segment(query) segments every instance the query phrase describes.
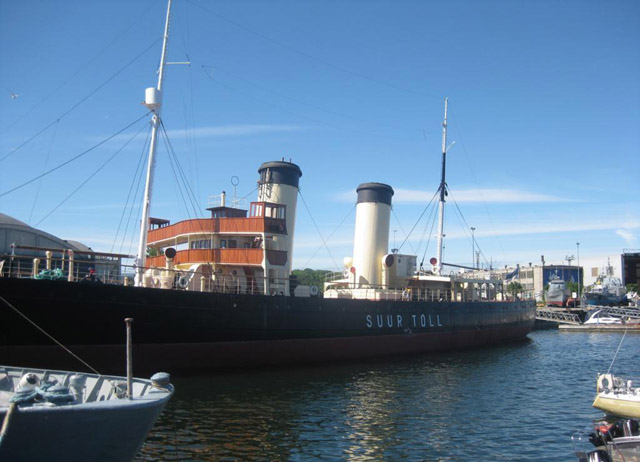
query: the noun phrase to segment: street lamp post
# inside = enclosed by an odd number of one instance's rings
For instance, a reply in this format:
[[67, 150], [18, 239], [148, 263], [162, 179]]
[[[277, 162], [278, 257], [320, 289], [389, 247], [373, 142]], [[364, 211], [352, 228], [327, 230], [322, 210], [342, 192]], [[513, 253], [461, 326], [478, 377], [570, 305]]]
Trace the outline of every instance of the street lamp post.
[[581, 282], [580, 260], [579, 258], [580, 256], [579, 252], [580, 244], [579, 242], [578, 242], [576, 243], [577, 247], [577, 257], [578, 277], [578, 299], [581, 300], [580, 290]]
[[472, 259], [471, 266], [475, 269], [476, 269], [475, 262], [475, 242], [474, 233], [476, 228], [475, 227], [471, 227], [472, 241]]

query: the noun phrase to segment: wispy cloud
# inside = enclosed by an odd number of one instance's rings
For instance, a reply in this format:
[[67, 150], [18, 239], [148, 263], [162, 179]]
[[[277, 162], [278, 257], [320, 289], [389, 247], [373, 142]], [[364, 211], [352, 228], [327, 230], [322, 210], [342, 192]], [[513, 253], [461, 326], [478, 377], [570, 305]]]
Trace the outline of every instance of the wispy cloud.
[[243, 124], [239, 125], [228, 125], [222, 126], [200, 127], [189, 130], [185, 129], [175, 130], [168, 130], [169, 137], [188, 136], [194, 136], [200, 138], [221, 137], [248, 136], [272, 133], [293, 132], [306, 130], [308, 127], [293, 125], [279, 125], [257, 124]]
[[[569, 202], [569, 199], [549, 195], [509, 189], [470, 189], [466, 190], [457, 190], [451, 191], [451, 196], [456, 202], [463, 203], [536, 203], [559, 202]], [[427, 192], [418, 190], [400, 189], [394, 189], [393, 203], [428, 203], [434, 196], [434, 192]], [[337, 195], [336, 199], [342, 202], [351, 202], [355, 201], [355, 195], [353, 191], [346, 191]]]
[[[253, 124], [241, 124], [237, 125], [226, 125], [218, 126], [200, 127], [189, 129], [177, 129], [167, 130], [168, 136], [174, 139], [188, 137], [196, 137], [200, 139], [228, 137], [243, 136], [254, 136], [273, 133], [294, 132], [304, 131], [309, 129], [309, 127], [296, 125]], [[131, 138], [131, 133], [124, 133], [111, 138], [116, 141], [127, 140]], [[89, 136], [89, 141], [100, 141], [105, 140], [106, 136]]]
[[[480, 233], [476, 233], [476, 236], [487, 235], [487, 236], [496, 235], [502, 236], [513, 235], [528, 235], [575, 232], [602, 231], [613, 230], [619, 227], [621, 223], [603, 221], [581, 222], [577, 222], [557, 223], [544, 223], [534, 222], [514, 224], [510, 226], [502, 227], [494, 232]], [[640, 221], [633, 223], [628, 223], [630, 229], [636, 229], [640, 228]], [[617, 229], [616, 234], [623, 236], [619, 233], [625, 230]], [[627, 234], [632, 237], [631, 233], [626, 230]]]
[[623, 238], [627, 244], [627, 245], [631, 245], [635, 243], [637, 240], [636, 236], [627, 229], [618, 229], [615, 231], [617, 235]]
[[[500, 203], [533, 203], [567, 201], [566, 199], [548, 195], [510, 189], [470, 189], [468, 190], [455, 190], [451, 191], [451, 195], [457, 202], [472, 203], [477, 202]], [[434, 193], [415, 190], [397, 189], [394, 195], [394, 202], [422, 202], [429, 201]]]
[[[543, 223], [538, 221], [530, 222], [520, 222], [502, 226], [493, 230], [475, 231], [476, 238], [484, 237], [530, 235], [546, 235], [556, 233], [568, 233], [615, 230], [616, 234], [624, 238], [629, 243], [635, 242], [636, 238], [631, 230], [640, 229], [640, 221], [624, 221], [625, 228], [621, 230], [622, 222], [609, 221], [569, 222], [563, 223]], [[320, 246], [320, 239], [314, 234], [300, 235], [295, 242], [296, 248], [315, 248]], [[352, 245], [353, 239], [350, 233], [337, 238], [331, 239], [327, 244], [332, 247], [347, 246]], [[447, 234], [447, 240], [469, 238], [469, 234], [462, 231], [450, 230]], [[410, 242], [418, 242], [422, 237], [411, 237]], [[401, 239], [400, 232], [396, 238]]]

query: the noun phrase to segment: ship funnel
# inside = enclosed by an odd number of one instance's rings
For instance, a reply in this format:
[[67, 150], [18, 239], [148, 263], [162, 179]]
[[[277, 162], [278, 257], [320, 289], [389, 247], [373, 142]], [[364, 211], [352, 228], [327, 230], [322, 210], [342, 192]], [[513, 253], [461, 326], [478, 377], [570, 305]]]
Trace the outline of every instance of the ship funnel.
[[389, 230], [392, 198], [394, 192], [391, 186], [380, 183], [363, 183], [357, 187], [357, 201], [353, 259], [353, 267], [358, 285], [379, 285], [383, 283], [381, 265], [382, 257], [388, 253]]
[[258, 171], [260, 175], [258, 198], [258, 202], [268, 202], [285, 205], [286, 235], [278, 234], [274, 236], [274, 240], [280, 250], [287, 250], [287, 261], [285, 265], [285, 270], [282, 276], [288, 280], [290, 274], [293, 257], [293, 250], [296, 212], [299, 180], [302, 175], [300, 167], [294, 163], [283, 161], [264, 162], [260, 167]]

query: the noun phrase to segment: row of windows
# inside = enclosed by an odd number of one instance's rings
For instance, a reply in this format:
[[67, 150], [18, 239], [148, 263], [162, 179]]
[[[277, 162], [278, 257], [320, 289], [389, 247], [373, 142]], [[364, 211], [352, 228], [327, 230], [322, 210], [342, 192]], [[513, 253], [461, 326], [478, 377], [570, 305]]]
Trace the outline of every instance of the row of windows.
[[[197, 240], [191, 241], [190, 245], [190, 249], [212, 249], [211, 239], [205, 239], [203, 240]], [[238, 244], [237, 240], [233, 239], [227, 240], [220, 240], [220, 244], [219, 248], [225, 249], [226, 248], [238, 248]], [[242, 244], [242, 248], [249, 248], [251, 247], [250, 243], [245, 242]]]
[[197, 240], [195, 241], [191, 241], [190, 245], [190, 249], [210, 249], [211, 247], [211, 240]]

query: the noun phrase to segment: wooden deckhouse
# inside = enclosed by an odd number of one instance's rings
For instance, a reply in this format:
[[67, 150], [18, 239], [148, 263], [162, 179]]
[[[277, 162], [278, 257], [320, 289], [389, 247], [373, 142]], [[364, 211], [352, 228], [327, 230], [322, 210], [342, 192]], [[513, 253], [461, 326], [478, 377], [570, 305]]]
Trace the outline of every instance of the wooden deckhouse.
[[[191, 280], [190, 273], [197, 274], [206, 281], [202, 290], [235, 291], [245, 293], [278, 293], [284, 291], [285, 268], [288, 261], [287, 250], [281, 248], [282, 240], [287, 236], [286, 213], [286, 205], [267, 202], [252, 202], [248, 211], [223, 205], [207, 209], [211, 212], [211, 218], [186, 220], [171, 224], [166, 220], [152, 219], [148, 237], [148, 248], [155, 249], [158, 256], [147, 258], [148, 267], [165, 268], [166, 262], [164, 250], [170, 247], [176, 249], [173, 266], [176, 271]], [[188, 282], [197, 289], [201, 282], [197, 280]]]

